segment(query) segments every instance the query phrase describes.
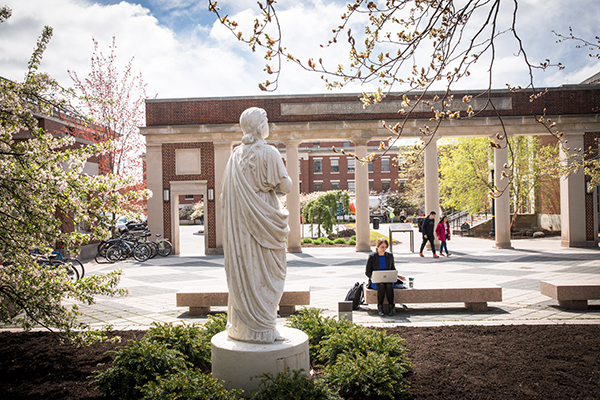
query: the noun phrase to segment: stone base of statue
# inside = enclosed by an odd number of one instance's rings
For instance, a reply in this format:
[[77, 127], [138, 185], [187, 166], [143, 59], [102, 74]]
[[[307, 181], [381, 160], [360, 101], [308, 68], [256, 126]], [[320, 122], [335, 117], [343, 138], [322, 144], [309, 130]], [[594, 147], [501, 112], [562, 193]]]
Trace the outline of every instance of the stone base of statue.
[[303, 370], [307, 375], [310, 369], [309, 362], [309, 347], [308, 336], [302, 331], [286, 327], [277, 327], [279, 332], [286, 340], [276, 342], [272, 344], [263, 344], [244, 342], [230, 339], [225, 331], [213, 336], [211, 343], [212, 351], [212, 377], [224, 382], [224, 386], [227, 390], [234, 389], [243, 389], [245, 397], [249, 396], [251, 391], [257, 389], [260, 382], [259, 378], [249, 379], [258, 375], [268, 372], [274, 375], [287, 369], [294, 370]]

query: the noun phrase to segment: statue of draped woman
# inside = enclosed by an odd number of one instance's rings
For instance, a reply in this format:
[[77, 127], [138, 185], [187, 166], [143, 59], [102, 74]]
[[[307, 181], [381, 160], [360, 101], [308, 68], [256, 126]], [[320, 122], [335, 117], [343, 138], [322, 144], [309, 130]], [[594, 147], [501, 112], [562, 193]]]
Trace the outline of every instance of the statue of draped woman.
[[275, 192], [277, 188], [284, 193], [290, 193], [292, 181], [288, 176], [279, 151], [265, 141], [269, 133], [267, 116], [265, 110], [253, 107], [246, 110], [240, 115], [240, 125], [243, 132], [242, 145], [235, 148], [227, 164], [223, 179], [222, 202], [224, 262], [229, 293], [227, 332], [230, 339], [260, 343], [272, 343], [280, 338], [276, 328], [277, 308], [283, 292], [286, 274], [286, 238], [289, 232], [288, 223], [288, 212], [282, 206]]

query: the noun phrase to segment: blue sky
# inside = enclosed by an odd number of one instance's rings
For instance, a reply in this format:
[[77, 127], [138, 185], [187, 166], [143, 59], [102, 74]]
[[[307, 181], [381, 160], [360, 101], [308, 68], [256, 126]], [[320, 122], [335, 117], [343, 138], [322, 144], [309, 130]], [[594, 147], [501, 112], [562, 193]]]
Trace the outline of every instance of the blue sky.
[[[0, 76], [20, 80], [24, 75], [29, 57], [44, 24], [54, 27], [54, 36], [45, 55], [41, 70], [48, 72], [66, 87], [72, 85], [66, 70], [75, 70], [80, 77], [88, 74], [93, 47], [92, 37], [99, 41], [101, 49], [107, 50], [114, 34], [116, 38], [118, 62], [123, 66], [134, 56], [133, 69], [142, 73], [150, 94], [165, 98], [213, 97], [263, 94], [257, 84], [267, 78], [263, 71], [265, 62], [261, 55], [252, 52], [215, 21], [215, 17], [207, 9], [208, 2], [187, 0], [100, 1], [80, 0], [0, 0], [0, 4], [13, 8], [13, 17], [0, 26]], [[588, 57], [586, 51], [575, 49], [574, 43], [557, 43], [551, 29], [566, 33], [571, 25], [577, 34], [590, 39], [599, 34], [597, 19], [600, 14], [600, 0], [520, 0], [518, 27], [523, 36], [529, 57], [537, 62], [548, 58], [566, 65], [563, 71], [553, 70], [536, 74], [536, 86], [555, 86], [578, 83], [600, 70], [599, 60]], [[323, 0], [281, 0], [277, 3], [284, 26], [284, 45], [295, 55], [303, 59], [322, 57], [333, 66], [347, 61], [347, 48], [341, 47], [324, 50], [318, 46], [328, 40], [332, 27], [338, 24], [339, 17], [344, 11], [344, 2]], [[507, 81], [514, 85], [526, 84], [526, 69], [516, 58], [514, 44], [507, 38], [502, 40], [495, 66], [494, 86], [501, 88]], [[318, 75], [305, 72], [290, 63], [285, 63], [278, 94], [328, 92]], [[221, 9], [249, 29], [258, 12], [255, 0], [224, 0], [219, 2]], [[473, 70], [470, 78], [461, 82], [456, 88], [469, 89], [487, 87], [487, 65], [482, 63]], [[345, 90], [352, 92], [373, 90], [374, 86], [362, 87], [356, 84]]]

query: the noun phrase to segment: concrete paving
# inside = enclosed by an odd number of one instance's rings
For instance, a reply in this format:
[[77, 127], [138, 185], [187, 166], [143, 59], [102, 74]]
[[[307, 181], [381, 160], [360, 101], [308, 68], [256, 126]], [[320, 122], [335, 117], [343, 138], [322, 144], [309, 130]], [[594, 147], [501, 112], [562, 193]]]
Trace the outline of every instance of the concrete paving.
[[[589, 309], [584, 311], [572, 311], [559, 307], [556, 300], [540, 294], [540, 281], [548, 279], [582, 279], [600, 284], [600, 249], [562, 248], [559, 237], [512, 240], [513, 249], [493, 249], [493, 240], [461, 237], [454, 237], [447, 243], [452, 256], [434, 259], [429, 251], [423, 259], [409, 249], [407, 233], [395, 233], [393, 238], [404, 242], [393, 246], [397, 269], [402, 275], [414, 277], [416, 288], [419, 284], [490, 283], [502, 287], [504, 301], [487, 304], [491, 308], [486, 312], [469, 312], [462, 303], [434, 304], [407, 304], [409, 310], [397, 312], [393, 317], [377, 315], [376, 305], [363, 305], [353, 313], [353, 322], [376, 326], [413, 325], [417, 326], [467, 324], [562, 324], [567, 323], [600, 324], [600, 300], [589, 300]], [[100, 297], [95, 305], [82, 307], [86, 315], [83, 320], [94, 326], [112, 324], [115, 329], [133, 329], [146, 328], [153, 322], [202, 323], [208, 318], [190, 316], [186, 307], [176, 307], [175, 294], [182, 288], [223, 286], [225, 279], [222, 256], [203, 256], [203, 235], [192, 235], [198, 227], [181, 227], [182, 255], [156, 258], [143, 263], [128, 261], [115, 264], [86, 263], [87, 273], [104, 273], [118, 268], [124, 271], [121, 286], [129, 288], [131, 295], [121, 298]], [[364, 272], [368, 253], [357, 252], [352, 248], [329, 247], [325, 248], [303, 248], [303, 253], [287, 255], [288, 276], [286, 282], [293, 284], [311, 285], [311, 307], [321, 308], [325, 316], [337, 316], [337, 307], [354, 283], [367, 281]], [[415, 252], [420, 244], [420, 235], [415, 231]], [[389, 227], [383, 223], [378, 231], [387, 235]], [[215, 307], [215, 312], [224, 312], [226, 307]]]
[[[466, 324], [490, 325], [507, 324], [600, 324], [600, 300], [589, 300], [589, 309], [584, 311], [572, 311], [559, 307], [557, 301], [540, 294], [540, 280], [577, 278], [600, 284], [600, 249], [564, 248], [560, 246], [560, 237], [512, 240], [513, 249], [493, 249], [493, 240], [462, 237], [454, 237], [447, 243], [452, 256], [434, 259], [429, 251], [423, 259], [409, 250], [407, 233], [396, 233], [393, 238], [404, 242], [393, 246], [397, 269], [404, 276], [414, 277], [416, 288], [421, 284], [487, 283], [499, 285], [503, 293], [503, 301], [488, 303], [488, 312], [469, 312], [462, 303], [432, 304], [407, 304], [408, 310], [398, 312], [392, 317], [379, 317], [375, 305], [363, 305], [353, 313], [353, 321], [364, 325], [388, 327], [398, 325], [427, 326]], [[181, 227], [182, 255], [156, 258], [143, 263], [130, 260], [114, 264], [98, 264], [90, 262], [85, 265], [86, 274], [104, 273], [117, 269], [123, 270], [122, 287], [129, 288], [130, 294], [125, 297], [112, 298], [101, 296], [94, 305], [80, 307], [85, 314], [81, 320], [96, 328], [111, 323], [115, 329], [146, 329], [152, 322], [203, 323], [208, 318], [189, 315], [187, 308], [176, 306], [176, 294], [181, 288], [223, 286], [225, 282], [224, 256], [203, 255], [203, 236], [192, 234], [198, 227]], [[311, 285], [311, 307], [321, 308], [325, 316], [337, 316], [338, 301], [343, 301], [348, 290], [357, 282], [365, 282], [367, 278], [364, 273], [368, 253], [356, 252], [354, 248], [329, 247], [325, 248], [303, 248], [303, 253], [287, 255], [288, 283]], [[420, 244], [420, 235], [415, 231], [415, 252]], [[383, 223], [378, 231], [387, 235], [388, 226]], [[214, 307], [215, 312], [223, 312], [227, 307]]]

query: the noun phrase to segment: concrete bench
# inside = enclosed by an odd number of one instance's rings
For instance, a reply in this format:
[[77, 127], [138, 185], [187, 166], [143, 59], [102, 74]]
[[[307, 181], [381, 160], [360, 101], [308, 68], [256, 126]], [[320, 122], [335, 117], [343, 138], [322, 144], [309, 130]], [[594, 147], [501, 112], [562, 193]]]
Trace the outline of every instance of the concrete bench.
[[[495, 285], [483, 286], [476, 286], [458, 285], [433, 286], [418, 287], [411, 289], [394, 289], [394, 300], [396, 304], [419, 303], [464, 303], [465, 307], [472, 311], [488, 311], [487, 302], [495, 301], [502, 301], [502, 291], [501, 287]], [[377, 291], [372, 289], [365, 289], [365, 302], [368, 304], [377, 304]], [[384, 308], [387, 308], [387, 298], [384, 302]]]
[[[228, 292], [226, 288], [186, 288], [179, 291], [176, 295], [177, 307], [189, 307], [189, 315], [207, 315], [210, 311], [211, 306], [228, 306]], [[279, 313], [282, 315], [292, 315], [295, 311], [295, 306], [302, 305], [310, 305], [310, 286], [286, 286], [279, 304]]]
[[557, 300], [559, 305], [568, 309], [585, 310], [588, 308], [588, 300], [600, 299], [600, 282], [597, 283], [576, 281], [542, 281], [540, 285], [540, 290], [542, 294]]

